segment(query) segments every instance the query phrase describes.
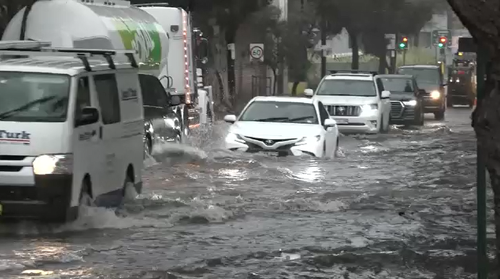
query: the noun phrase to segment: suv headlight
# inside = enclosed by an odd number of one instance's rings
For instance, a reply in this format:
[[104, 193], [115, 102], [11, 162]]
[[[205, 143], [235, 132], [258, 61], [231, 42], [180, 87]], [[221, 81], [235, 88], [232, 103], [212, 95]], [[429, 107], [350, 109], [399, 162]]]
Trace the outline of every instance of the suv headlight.
[[441, 95], [442, 94], [438, 91], [433, 91], [430, 93], [430, 97], [433, 99], [439, 99]]
[[34, 175], [38, 175], [61, 174], [71, 174], [73, 170], [73, 154], [58, 154], [56, 155], [43, 155], [36, 157], [32, 163]]
[[370, 104], [368, 105], [363, 105], [361, 108], [363, 112], [366, 112], [378, 110], [378, 104]]
[[402, 103], [406, 106], [415, 106], [417, 105], [417, 101], [415, 100], [408, 100], [410, 101], [405, 101]]
[[314, 143], [318, 142], [321, 138], [320, 134], [315, 136], [312, 136], [304, 137], [296, 143], [294, 144], [297, 145], [306, 145], [310, 143]]
[[241, 143], [245, 143], [245, 140], [238, 134], [233, 133], [229, 133], [226, 137], [226, 141], [229, 141]]

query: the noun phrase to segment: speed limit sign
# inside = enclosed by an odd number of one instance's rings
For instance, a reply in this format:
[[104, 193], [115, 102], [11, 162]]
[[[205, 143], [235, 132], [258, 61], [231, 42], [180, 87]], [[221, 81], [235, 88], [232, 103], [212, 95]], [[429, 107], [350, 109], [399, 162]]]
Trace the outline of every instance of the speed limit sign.
[[261, 60], [259, 61], [264, 61], [264, 44], [250, 44], [250, 61]]

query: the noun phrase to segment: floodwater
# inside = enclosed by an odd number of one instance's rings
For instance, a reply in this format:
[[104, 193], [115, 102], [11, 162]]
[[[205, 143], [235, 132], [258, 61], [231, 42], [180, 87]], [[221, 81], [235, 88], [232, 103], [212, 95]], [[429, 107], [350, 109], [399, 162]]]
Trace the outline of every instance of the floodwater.
[[[382, 135], [341, 137], [341, 156], [334, 161], [303, 158], [276, 158], [229, 153], [221, 148], [226, 124], [218, 124], [211, 135], [192, 139], [195, 147], [179, 147], [175, 156], [160, 155], [148, 160], [144, 175], [145, 188], [143, 194], [116, 212], [110, 209], [88, 209], [85, 216], [71, 224], [53, 227], [30, 223], [0, 225], [0, 278], [60, 278], [219, 278], [223, 279], [256, 278], [351, 278], [455, 278], [475, 278], [475, 139], [469, 120], [470, 110], [456, 108], [448, 111], [446, 121], [429, 120], [422, 129], [393, 128], [389, 134]], [[172, 153], [172, 146], [163, 149]]]

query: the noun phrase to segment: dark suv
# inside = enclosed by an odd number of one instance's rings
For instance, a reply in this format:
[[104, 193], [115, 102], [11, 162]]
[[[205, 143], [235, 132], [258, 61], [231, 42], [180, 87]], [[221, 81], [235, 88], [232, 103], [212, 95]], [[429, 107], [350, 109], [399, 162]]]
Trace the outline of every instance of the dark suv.
[[172, 107], [180, 104], [180, 98], [177, 96], [172, 96], [166, 92], [158, 78], [156, 76], [145, 74], [140, 74], [139, 79], [143, 98], [144, 116], [144, 127], [145, 131], [144, 142], [145, 154], [151, 154], [153, 146], [167, 142], [178, 143], [182, 141], [180, 122], [177, 114], [173, 111]]
[[446, 107], [445, 85], [443, 74], [439, 65], [410, 65], [408, 66], [402, 66], [398, 68], [397, 73], [405, 75], [412, 75], [416, 80], [418, 88], [426, 90], [423, 96], [424, 108], [424, 113], [433, 113], [436, 120], [443, 120], [445, 115]]
[[379, 75], [385, 90], [391, 91], [390, 99], [391, 103], [390, 124], [416, 125], [420, 126], [424, 125], [424, 114], [423, 97], [425, 94], [425, 90], [418, 88], [415, 78], [410, 75], [396, 75], [389, 74], [385, 75]]

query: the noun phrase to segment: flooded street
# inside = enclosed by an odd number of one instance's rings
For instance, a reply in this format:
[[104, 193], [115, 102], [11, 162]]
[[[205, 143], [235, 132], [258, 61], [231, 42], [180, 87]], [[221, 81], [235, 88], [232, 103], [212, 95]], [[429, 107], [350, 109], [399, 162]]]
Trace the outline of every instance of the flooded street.
[[180, 158], [157, 158], [149, 161], [144, 176], [144, 192], [138, 199], [117, 212], [107, 209], [90, 209], [86, 216], [74, 223], [58, 227], [47, 227], [30, 223], [14, 225], [0, 225], [0, 278], [29, 278], [26, 269], [37, 275], [44, 271], [46, 278], [266, 278], [472, 278], [475, 271], [475, 173], [475, 137], [469, 122], [470, 109], [456, 108], [448, 111], [446, 121], [440, 122], [429, 119], [422, 129], [392, 129], [389, 134], [341, 137], [341, 157], [334, 161], [303, 158], [276, 158], [229, 153], [221, 149], [225, 124], [218, 125], [210, 140], [196, 141], [197, 148], [185, 148]]

